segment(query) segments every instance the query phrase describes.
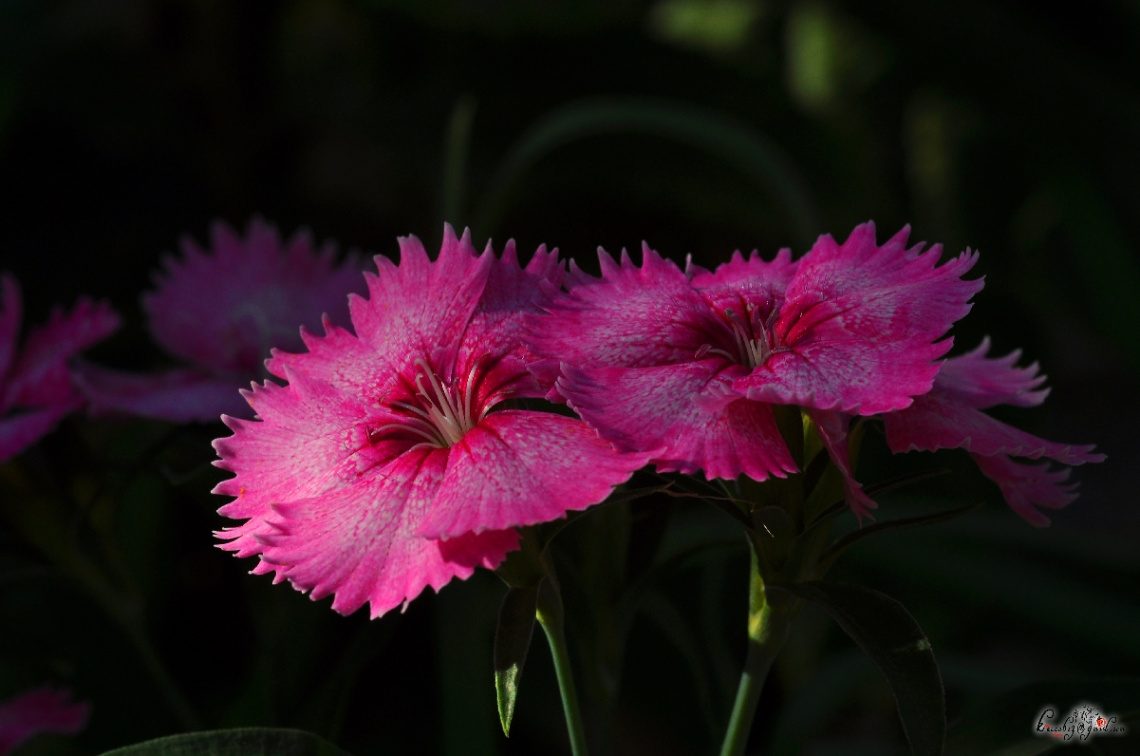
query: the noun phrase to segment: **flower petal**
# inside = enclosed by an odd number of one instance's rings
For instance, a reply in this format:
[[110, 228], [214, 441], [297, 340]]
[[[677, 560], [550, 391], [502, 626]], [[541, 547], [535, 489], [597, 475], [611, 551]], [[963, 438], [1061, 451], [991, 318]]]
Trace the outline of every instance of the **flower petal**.
[[447, 462], [447, 451], [421, 448], [405, 454], [355, 485], [321, 496], [275, 506], [274, 532], [260, 536], [262, 560], [284, 578], [316, 600], [333, 593], [332, 609], [347, 615], [368, 601], [372, 617], [378, 617], [393, 608], [407, 604], [427, 587], [437, 590], [455, 577], [466, 579], [478, 565], [494, 569], [517, 544], [517, 534], [512, 531], [495, 531], [466, 535], [454, 545], [417, 536], [422, 519], [437, 494]]
[[860, 521], [863, 516], [870, 516], [870, 510], [877, 509], [878, 504], [864, 492], [861, 485], [854, 478], [850, 460], [848, 440], [848, 428], [851, 418], [841, 413], [816, 410], [809, 410], [809, 414], [833, 463], [843, 475], [845, 501]]
[[978, 409], [983, 409], [1000, 404], [1007, 404], [1026, 407], [1042, 404], [1050, 390], [1038, 388], [1046, 381], [1046, 376], [1040, 374], [1037, 362], [1023, 368], [1014, 367], [1022, 353], [1018, 349], [1002, 358], [986, 358], [991, 343], [987, 335], [975, 350], [952, 358], [944, 362], [936, 378], [935, 385], [955, 396], [958, 400]]
[[[22, 313], [22, 303], [20, 289], [16, 279], [9, 275], [2, 275], [0, 279], [0, 386], [3, 386], [14, 358], [19, 335]], [[0, 412], [4, 408], [0, 404]], [[0, 394], [0, 401], [4, 398]]]
[[929, 394], [916, 398], [910, 408], [882, 415], [888, 444], [895, 454], [914, 450], [931, 451], [943, 448], [961, 448], [981, 456], [1006, 455], [1036, 459], [1044, 456], [1069, 465], [1103, 461], [1105, 455], [1093, 453], [1094, 445], [1078, 446], [1047, 441], [1003, 423], [976, 409], [946, 388], [936, 386]]
[[714, 359], [697, 362], [635, 369], [607, 368], [580, 369], [565, 365], [558, 387], [581, 417], [621, 451], [650, 453], [660, 472], [675, 471], [690, 474], [701, 470], [709, 478], [733, 479], [743, 473], [758, 481], [796, 471], [796, 466], [778, 430], [770, 406], [746, 400], [730, 390], [730, 377], [734, 368], [722, 371], [723, 363]]
[[907, 227], [879, 248], [872, 223], [857, 227], [842, 246], [824, 235], [799, 262], [775, 326], [777, 348], [765, 363], [735, 383], [735, 388], [755, 400], [867, 415], [908, 407], [912, 397], [929, 391], [938, 368], [936, 361], [951, 345], [950, 340], [936, 341], [971, 308], [967, 300], [982, 287], [983, 280], [961, 281], [978, 257], [968, 251], [936, 268], [942, 249], [937, 245], [922, 253], [922, 245], [906, 248]]
[[252, 219], [244, 238], [223, 222], [215, 222], [211, 229], [211, 251], [206, 253], [189, 237], [182, 239], [182, 258], [167, 257], [164, 261], [165, 273], [155, 277], [156, 289], [143, 295], [142, 302], [154, 340], [172, 355], [217, 373], [237, 372], [252, 378], [259, 374], [262, 360], [274, 346], [290, 350], [300, 348], [299, 327], [316, 328], [325, 312], [337, 323], [347, 325], [347, 298], [350, 292], [363, 293], [362, 261], [350, 254], [340, 266], [334, 265], [335, 245], [327, 242], [318, 252], [310, 234], [302, 229], [283, 245], [276, 227], [259, 218]]
[[77, 397], [71, 401], [42, 408], [23, 411], [0, 419], [0, 463], [13, 458], [53, 430], [62, 418], [82, 405], [82, 400]]
[[479, 532], [527, 525], [562, 518], [569, 511], [582, 510], [607, 498], [615, 486], [624, 482], [648, 460], [646, 454], [619, 455], [610, 444], [600, 439], [594, 430], [581, 421], [549, 413], [507, 410], [488, 415], [449, 450], [448, 466], [437, 499], [419, 529], [419, 534], [430, 538], [450, 537], [470, 531]]
[[5, 390], [7, 406], [43, 406], [59, 403], [70, 403], [76, 394], [72, 381], [68, 362], [72, 357], [102, 340], [119, 328], [120, 318], [107, 303], [80, 299], [69, 314], [56, 307], [46, 324], [31, 331], [16, 359]]
[[91, 706], [88, 702], [72, 702], [70, 690], [44, 686], [23, 693], [0, 704], [0, 754], [9, 754], [19, 745], [35, 735], [42, 733], [75, 734], [84, 729], [90, 716]]
[[1050, 519], [1035, 507], [1057, 509], [1065, 507], [1077, 498], [1076, 484], [1065, 484], [1071, 471], [1068, 467], [1052, 471], [1049, 463], [1028, 464], [1015, 462], [1007, 456], [999, 454], [991, 456], [972, 455], [982, 472], [999, 486], [1011, 509], [1035, 526], [1044, 527], [1049, 525]]
[[89, 403], [89, 411], [93, 414], [123, 413], [175, 422], [217, 422], [222, 414], [238, 417], [249, 417], [253, 414], [238, 388], [244, 382], [239, 378], [221, 378], [192, 369], [176, 369], [160, 373], [142, 374], [122, 372], [87, 363], [78, 365], [75, 376], [76, 384]]

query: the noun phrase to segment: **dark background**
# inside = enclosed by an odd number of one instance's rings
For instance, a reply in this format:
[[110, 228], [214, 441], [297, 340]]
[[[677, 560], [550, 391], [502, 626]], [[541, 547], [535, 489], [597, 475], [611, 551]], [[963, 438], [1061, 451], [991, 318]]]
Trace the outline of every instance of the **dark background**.
[[[83, 295], [111, 300], [127, 324], [91, 355], [108, 364], [138, 368], [166, 362], [148, 339], [138, 301], [160, 259], [186, 233], [203, 242], [215, 217], [240, 227], [261, 213], [288, 235], [301, 225], [348, 248], [396, 256], [396, 236], [412, 233], [436, 246], [445, 220], [473, 229], [476, 245], [516, 238], [524, 254], [544, 242], [593, 269], [595, 247], [638, 249], [643, 239], [667, 256], [714, 266], [735, 249], [803, 253], [821, 232], [843, 239], [857, 223], [873, 218], [882, 241], [909, 222], [913, 239], [979, 249], [986, 286], [955, 333], [959, 350], [991, 335], [997, 355], [1019, 347], [1049, 374], [1053, 393], [1042, 409], [996, 414], [1048, 439], [1097, 444], [1110, 460], [1073, 471], [1083, 496], [1042, 532], [1020, 521], [962, 455], [944, 455], [960, 476], [883, 498], [881, 511], [985, 499], [984, 510], [945, 526], [872, 540], [843, 559], [835, 574], [900, 597], [927, 631], [942, 662], [952, 720], [985, 708], [994, 696], [1032, 681], [1135, 674], [1140, 663], [1134, 472], [1140, 355], [1140, 191], [1140, 7], [1122, 0], [1080, 4], [969, 1], [601, 0], [460, 0], [237, 2], [95, 0], [0, 1], [0, 266], [22, 282], [28, 325]], [[213, 548], [211, 531], [221, 527], [209, 443], [223, 428], [74, 419], [4, 471], [7, 516], [0, 535], [0, 699], [45, 680], [66, 684], [95, 706], [90, 728], [76, 739], [41, 738], [27, 752], [91, 753], [183, 729], [140, 649], [149, 643], [203, 726], [274, 725], [308, 728], [357, 753], [558, 753], [565, 743], [548, 653], [535, 643], [511, 739], [498, 735], [489, 680], [489, 634], [503, 589], [486, 573], [378, 621], [340, 617]], [[715, 558], [657, 578], [655, 595], [634, 618], [617, 699], [614, 753], [710, 753], [723, 730], [743, 648], [745, 542], [696, 505], [649, 501], [630, 508], [638, 529], [692, 522], [732, 541]], [[765, 693], [752, 745], [795, 753], [884, 753], [903, 742], [888, 689], [841, 632], [806, 611]], [[861, 478], [890, 477], [880, 438]], [[138, 619], [149, 641], [136, 644], [108, 605]], [[723, 129], [743, 140], [732, 157], [707, 146]], [[567, 529], [567, 560], [589, 535], [586, 518]], [[524, 163], [507, 162], [526, 138], [538, 147]], [[1095, 684], [1078, 695], [1110, 708], [1114, 705]], [[934, 464], [928, 455], [910, 455], [906, 469]], [[776, 166], [760, 180], [751, 165]]]

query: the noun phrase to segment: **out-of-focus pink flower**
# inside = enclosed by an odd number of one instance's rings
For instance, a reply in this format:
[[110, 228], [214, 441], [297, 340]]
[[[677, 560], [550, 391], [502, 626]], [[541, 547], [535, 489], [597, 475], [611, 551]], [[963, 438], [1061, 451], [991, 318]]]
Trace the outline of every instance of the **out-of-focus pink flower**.
[[43, 733], [76, 734], [84, 729], [89, 718], [91, 706], [86, 702], [71, 702], [71, 691], [45, 686], [21, 694], [0, 704], [0, 756], [6, 756], [22, 743], [35, 735]]
[[1093, 453], [1093, 445], [1076, 446], [1047, 441], [995, 420], [981, 410], [1001, 404], [1027, 407], [1041, 404], [1049, 391], [1041, 387], [1045, 380], [1036, 363], [1024, 368], [1014, 367], [1021, 354], [1017, 351], [1001, 358], [988, 358], [990, 343], [987, 337], [974, 351], [947, 360], [936, 377], [931, 392], [917, 398], [909, 408], [883, 415], [888, 444], [895, 454], [913, 450], [932, 451], [942, 448], [962, 448], [969, 451], [983, 473], [996, 482], [1013, 510], [1034, 525], [1046, 526], [1050, 519], [1036, 507], [1055, 509], [1063, 507], [1075, 499], [1075, 484], [1065, 484], [1070, 472], [1067, 468], [1052, 470], [1048, 462], [1030, 464], [1013, 461], [1014, 457], [1034, 460], [1044, 458], [1068, 465], [1104, 461], [1104, 454]]
[[51, 431], [64, 416], [82, 406], [83, 400], [73, 385], [69, 359], [106, 337], [119, 327], [120, 321], [108, 304], [81, 299], [69, 314], [56, 307], [46, 325], [31, 330], [21, 349], [17, 350], [22, 314], [22, 303], [18, 283], [9, 274], [0, 277], [0, 462], [15, 456]]
[[248, 414], [238, 389], [265, 375], [262, 363], [271, 348], [300, 349], [300, 327], [316, 328], [325, 313], [336, 323], [348, 324], [347, 295], [363, 291], [361, 258], [351, 254], [341, 265], [334, 264], [336, 248], [330, 241], [316, 251], [311, 235], [303, 229], [283, 244], [276, 227], [259, 218], [251, 220], [244, 239], [222, 221], [212, 225], [210, 250], [203, 250], [189, 236], [182, 240], [183, 257], [166, 257], [164, 274], [155, 275], [156, 289], [143, 295], [142, 303], [154, 341], [189, 366], [154, 374], [130, 374], [93, 365], [83, 365], [79, 381], [95, 412], [116, 411], [179, 422], [217, 420], [222, 413]]
[[526, 368], [530, 357], [521, 341], [522, 318], [545, 307], [563, 277], [557, 254], [540, 247], [526, 268], [520, 268], [512, 241], [498, 259], [490, 246], [479, 256], [466, 233], [461, 240], [446, 226], [441, 253], [434, 264], [416, 237], [401, 238], [401, 264], [377, 256], [378, 276], [366, 275], [370, 299], [353, 296], [349, 304], [356, 335], [326, 321], [324, 337], [302, 333], [308, 353], [274, 352], [267, 369], [289, 384], [265, 383], [244, 394], [261, 421], [224, 419], [234, 435], [215, 441], [220, 467], [236, 473], [214, 491], [235, 498], [220, 513], [246, 522], [218, 534], [238, 556], [259, 556], [255, 573], [273, 573], [316, 599], [333, 594], [333, 609], [348, 614], [368, 602], [373, 617], [410, 601], [429, 586], [437, 590], [453, 578], [467, 578], [476, 566], [496, 567], [519, 542], [515, 527], [551, 520], [601, 501], [646, 460], [643, 455], [622, 456], [579, 419], [504, 406], [509, 399], [541, 396], [544, 390]]
[[[691, 266], [684, 272], [645, 246], [641, 269], [633, 265], [624, 251], [619, 264], [600, 250], [601, 280], [574, 271], [568, 293], [558, 298], [549, 313], [531, 320], [531, 347], [546, 358], [535, 370], [550, 381], [559, 373], [557, 389], [581, 416], [622, 450], [651, 452], [660, 471], [703, 472], [710, 478], [734, 478], [742, 473], [757, 480], [794, 471], [795, 466], [775, 424], [771, 405], [797, 405], [836, 426], [823, 412], [870, 415], [902, 408], [929, 390], [951, 339], [940, 340], [954, 321], [969, 312], [969, 300], [983, 282], [961, 280], [977, 258], [969, 251], [937, 267], [941, 247], [906, 246], [908, 228], [878, 247], [872, 223], [858, 226], [843, 245], [824, 235], [804, 257], [794, 262], [786, 249], [770, 262], [737, 254], [713, 273]], [[855, 498], [851, 502], [856, 511], [871, 500]]]

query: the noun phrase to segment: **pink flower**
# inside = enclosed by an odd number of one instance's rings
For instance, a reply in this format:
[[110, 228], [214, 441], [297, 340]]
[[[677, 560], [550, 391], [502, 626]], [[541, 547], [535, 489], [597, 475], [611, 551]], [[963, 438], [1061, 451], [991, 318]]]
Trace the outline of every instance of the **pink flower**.
[[86, 725], [90, 712], [90, 704], [85, 702], [70, 702], [70, 691], [45, 686], [24, 693], [0, 704], [0, 756], [11, 753], [16, 747], [35, 735], [42, 733], [74, 734], [80, 732]]
[[79, 379], [96, 412], [118, 411], [177, 422], [216, 420], [222, 413], [243, 414], [247, 409], [238, 389], [251, 380], [265, 376], [262, 363], [272, 346], [300, 349], [299, 326], [315, 328], [325, 312], [337, 323], [347, 324], [347, 294], [362, 291], [359, 258], [352, 254], [339, 266], [334, 265], [335, 245], [329, 242], [316, 252], [310, 233], [300, 230], [284, 245], [275, 227], [256, 217], [250, 223], [244, 239], [222, 221], [211, 228], [212, 250], [204, 251], [189, 237], [182, 239], [183, 259], [167, 257], [165, 275], [155, 275], [157, 288], [141, 297], [153, 339], [172, 355], [191, 366], [153, 374], [131, 374], [85, 364]]
[[57, 308], [51, 314], [47, 324], [31, 331], [18, 354], [16, 347], [21, 325], [22, 305], [19, 287], [13, 276], [3, 275], [0, 279], [0, 462], [12, 458], [51, 431], [64, 416], [82, 406], [83, 400], [73, 387], [71, 370], [68, 364], [70, 358], [101, 340], [117, 329], [120, 321], [109, 305], [81, 299], [69, 315]]
[[223, 418], [235, 434], [215, 441], [220, 466], [236, 474], [214, 490], [236, 498], [219, 512], [246, 522], [218, 534], [238, 556], [259, 556], [255, 573], [271, 573], [317, 599], [333, 593], [333, 609], [348, 614], [368, 602], [373, 618], [412, 600], [427, 586], [437, 590], [454, 577], [467, 578], [476, 566], [495, 568], [519, 542], [515, 527], [551, 520], [601, 501], [645, 461], [645, 456], [620, 456], [583, 422], [556, 414], [518, 409], [506, 404], [510, 399], [541, 396], [544, 390], [526, 368], [530, 356], [521, 343], [521, 318], [549, 304], [548, 290], [557, 290], [563, 274], [556, 254], [540, 247], [526, 268], [520, 268], [512, 241], [498, 259], [490, 246], [478, 256], [467, 233], [459, 240], [448, 226], [438, 260], [433, 263], [416, 237], [401, 238], [401, 264], [377, 256], [378, 276], [366, 275], [370, 298], [351, 297], [350, 312], [357, 336], [326, 321], [324, 337], [302, 333], [308, 353], [292, 354], [275, 351], [267, 368], [289, 384], [265, 383], [244, 394], [261, 422]]
[[1067, 468], [1052, 470], [1047, 462], [1029, 464], [1013, 461], [1013, 457], [1035, 460], [1045, 458], [1067, 465], [1104, 461], [1104, 454], [1093, 453], [1094, 445], [1076, 446], [1046, 441], [993, 419], [981, 410], [1001, 404], [1029, 407], [1041, 404], [1049, 391], [1040, 387], [1045, 380], [1036, 363], [1024, 368], [1014, 367], [1021, 354], [1016, 351], [1002, 358], [987, 358], [990, 344], [987, 337], [974, 351], [947, 360], [943, 365], [930, 392], [916, 399], [908, 409], [883, 415], [888, 444], [895, 454], [915, 450], [932, 451], [942, 448], [962, 448], [968, 450], [984, 474], [996, 482], [1013, 510], [1034, 525], [1045, 526], [1050, 521], [1037, 507], [1056, 509], [1064, 507], [1076, 498], [1075, 484], [1064, 484], [1070, 474]]
[[929, 390], [951, 340], [938, 341], [969, 308], [968, 301], [983, 283], [960, 280], [977, 258], [968, 251], [936, 268], [941, 248], [906, 247], [908, 228], [878, 247], [871, 222], [857, 227], [843, 245], [824, 235], [802, 259], [793, 262], [787, 249], [770, 262], [737, 254], [713, 273], [691, 266], [685, 272], [644, 246], [642, 268], [635, 267], [623, 251], [620, 264], [600, 250], [601, 280], [574, 271], [567, 294], [557, 299], [549, 314], [532, 319], [532, 348], [548, 358], [535, 369], [550, 380], [560, 372], [556, 387], [576, 411], [621, 450], [650, 452], [660, 471], [703, 472], [710, 478], [734, 478], [743, 473], [756, 480], [795, 471], [794, 463], [776, 427], [771, 404], [796, 405], [812, 411], [869, 415], [903, 408]]

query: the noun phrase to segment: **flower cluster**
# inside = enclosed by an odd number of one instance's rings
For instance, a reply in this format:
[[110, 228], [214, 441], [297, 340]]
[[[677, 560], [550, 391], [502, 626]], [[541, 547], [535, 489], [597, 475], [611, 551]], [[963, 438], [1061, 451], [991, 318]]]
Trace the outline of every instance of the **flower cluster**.
[[[842, 245], [825, 235], [798, 261], [785, 249], [770, 261], [737, 253], [713, 272], [690, 264], [683, 270], [645, 246], [640, 268], [623, 252], [619, 261], [600, 250], [601, 276], [596, 279], [572, 265], [567, 275], [555, 252], [540, 248], [523, 268], [510, 241], [499, 258], [489, 245], [482, 254], [447, 226], [441, 253], [433, 263], [415, 237], [400, 239], [400, 264], [376, 256], [378, 275], [366, 274], [368, 298], [350, 297], [353, 333], [325, 318], [323, 337], [302, 329], [305, 352], [275, 351], [266, 368], [285, 385], [269, 380], [243, 393], [258, 420], [224, 418], [234, 435], [215, 441], [220, 466], [235, 473], [214, 490], [234, 499], [219, 512], [242, 523], [219, 533], [224, 549], [259, 559], [254, 573], [270, 573], [317, 598], [333, 594], [333, 609], [348, 613], [367, 603], [375, 617], [480, 566], [495, 568], [518, 543], [517, 527], [548, 521], [599, 502], [647, 461], [659, 470], [721, 478], [786, 476], [798, 469], [775, 420], [781, 405], [806, 413], [843, 478], [849, 505], [860, 517], [876, 505], [854, 478], [846, 438], [853, 417], [880, 417], [892, 451], [965, 447], [1018, 513], [1036, 525], [1049, 522], [1036, 507], [1061, 507], [1074, 497], [1062, 471], [1014, 461], [1044, 457], [1070, 466], [1103, 459], [1089, 448], [1049, 443], [992, 419], [982, 411], [999, 403], [1032, 406], [1045, 398], [1036, 366], [1016, 368], [1017, 354], [988, 359], [988, 343], [961, 357], [944, 359], [953, 344], [947, 332], [968, 310], [983, 281], [963, 278], [978, 258], [968, 250], [940, 265], [941, 247], [907, 246], [908, 228], [880, 246], [871, 223], [858, 227]], [[564, 400], [582, 419], [516, 407], [516, 399]]]
[[1000, 423], [980, 411], [1000, 403], [1028, 406], [1044, 400], [1036, 367], [1016, 369], [1017, 355], [987, 360], [988, 342], [965, 356], [940, 361], [953, 345], [946, 333], [970, 308], [969, 299], [983, 287], [982, 279], [963, 280], [978, 256], [968, 250], [939, 266], [941, 247], [907, 246], [908, 227], [879, 247], [871, 222], [857, 227], [842, 245], [825, 235], [798, 261], [785, 249], [771, 261], [736, 254], [713, 272], [690, 265], [683, 271], [645, 245], [640, 268], [623, 252], [620, 262], [600, 250], [601, 279], [575, 271], [550, 311], [531, 321], [532, 347], [546, 359], [535, 366], [582, 417], [621, 450], [650, 452], [658, 471], [701, 472], [711, 478], [784, 476], [796, 468], [772, 414], [776, 405], [801, 407], [812, 418], [835, 465], [845, 474], [847, 501], [858, 516], [876, 506], [852, 476], [845, 436], [852, 416], [881, 416], [893, 452], [962, 447], [970, 450], [983, 472], [997, 482], [1014, 510], [1036, 525], [1049, 522], [1034, 506], [1061, 507], [1074, 497], [1063, 483], [1068, 472], [1014, 462], [1010, 457], [1048, 458], [1070, 465], [1103, 460], [1091, 448], [1050, 443]]
[[21, 349], [17, 351], [22, 315], [20, 289], [15, 279], [4, 274], [0, 279], [0, 463], [16, 456], [52, 430], [62, 418], [83, 406], [84, 400], [75, 388], [70, 360], [77, 354], [104, 339], [119, 327], [121, 321], [108, 304], [81, 299], [69, 314], [57, 308], [52, 312], [47, 324], [31, 331]]

